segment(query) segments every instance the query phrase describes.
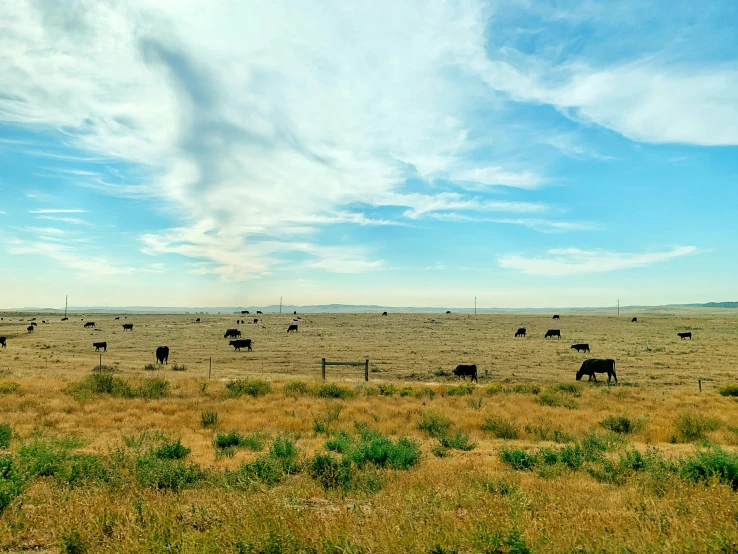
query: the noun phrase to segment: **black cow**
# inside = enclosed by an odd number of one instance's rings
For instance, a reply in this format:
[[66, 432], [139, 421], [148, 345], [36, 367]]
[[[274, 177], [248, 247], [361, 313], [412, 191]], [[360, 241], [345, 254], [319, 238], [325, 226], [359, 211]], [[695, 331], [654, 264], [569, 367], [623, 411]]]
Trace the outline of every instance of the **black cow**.
[[95, 322], [86, 322], [84, 325], [85, 328], [91, 327], [95, 327]]
[[297, 315], [297, 312], [295, 311], [293, 311], [293, 315]]
[[519, 337], [520, 336], [525, 337], [526, 335], [526, 328], [520, 328], [516, 331], [515, 336], [515, 337]]
[[198, 322], [201, 322], [201, 320], [202, 319], [198, 318], [197, 317], [196, 322], [200, 323]]
[[61, 318], [61, 321], [67, 321], [68, 319], [68, 317], [63, 317], [65, 318]]
[[107, 349], [107, 343], [105, 342], [96, 342], [92, 344], [94, 346], [96, 351], [99, 351], [101, 347], [102, 348], [103, 348], [106, 353]]
[[575, 344], [571, 346], [571, 349], [576, 349], [577, 352], [583, 351], [587, 352], [591, 352], [588, 344], [584, 343], [580, 344]]
[[32, 333], [34, 330], [34, 326], [30, 325], [27, 328], [27, 332], [30, 333]]
[[560, 316], [558, 315], [553, 315], [552, 319], [560, 319]]
[[4, 336], [0, 336], [0, 344], [2, 348], [5, 348], [6, 346], [6, 337]]
[[466, 375], [470, 376], [471, 380], [478, 383], [477, 370], [477, 366], [474, 364], [469, 365], [465, 364], [459, 364], [453, 371], [454, 375], [461, 377], [463, 376], [464, 380], [466, 380]]
[[258, 324], [258, 320], [259, 321], [256, 317], [253, 321], [253, 324]]
[[252, 339], [242, 339], [238, 340], [231, 340], [228, 345], [234, 346], [234, 351], [238, 350], [239, 352], [242, 347], [247, 347], [248, 351], [252, 351]]
[[160, 364], [168, 363], [169, 347], [167, 346], [161, 346], [156, 349], [156, 355], [157, 363], [162, 363]]
[[631, 321], [632, 322], [637, 322], [637, 317], [633, 317]]
[[36, 321], [36, 320], [35, 316], [34, 318], [31, 318], [30, 321]]
[[549, 329], [546, 333], [544, 337], [545, 338], [552, 337], [557, 336], [555, 337], [561, 338], [561, 335], [560, 330], [556, 329]]
[[388, 312], [384, 311], [382, 314], [382, 316], [387, 316], [388, 314]]
[[686, 332], [682, 333], [678, 333], [678, 336], [680, 336], [681, 340], [688, 338], [691, 340], [692, 340], [692, 333], [690, 332]]
[[248, 310], [245, 310], [241, 311], [241, 314], [244, 315], [248, 315], [249, 313], [249, 311]]
[[47, 324], [47, 321], [46, 320], [42, 320], [42, 324]]
[[444, 313], [448, 314], [451, 314], [451, 311], [449, 310]]
[[295, 331], [296, 333], [298, 330], [298, 325], [296, 324], [290, 324], [287, 330], [287, 332]]
[[35, 326], [33, 327], [37, 326], [37, 323], [36, 322], [31, 322], [31, 326]]
[[123, 331], [130, 330], [128, 331], [132, 331], [134, 326], [134, 324], [128, 323], [122, 325]]
[[615, 371], [615, 361], [612, 359], [589, 359], [584, 361], [581, 367], [576, 374], [576, 380], [581, 380], [582, 376], [587, 375], [589, 376], [588, 381], [594, 380], [597, 381], [595, 373], [608, 373], [608, 384], [613, 377], [617, 384], [617, 377]]
[[117, 316], [113, 319], [118, 320], [121, 318], [118, 316]]
[[241, 336], [241, 332], [237, 329], [229, 329], [224, 333], [224, 338], [240, 338]]
[[258, 310], [256, 312], [257, 315], [262, 314], [263, 316], [263, 312]]

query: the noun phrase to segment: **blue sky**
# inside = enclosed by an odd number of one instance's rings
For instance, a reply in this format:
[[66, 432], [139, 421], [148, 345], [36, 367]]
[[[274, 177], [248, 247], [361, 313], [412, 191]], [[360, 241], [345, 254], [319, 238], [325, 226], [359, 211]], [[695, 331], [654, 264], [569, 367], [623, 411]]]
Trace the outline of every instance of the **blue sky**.
[[122, 6], [115, 2], [0, 1], [0, 249], [1, 308], [62, 305], [65, 293], [75, 305], [223, 306], [273, 304], [353, 303], [410, 306], [471, 306], [476, 294], [482, 307], [549, 307], [679, 303], [738, 299], [738, 33], [738, 3], [732, 1], [604, 2], [511, 1], [501, 2], [227, 2], [217, 3], [138, 0]]

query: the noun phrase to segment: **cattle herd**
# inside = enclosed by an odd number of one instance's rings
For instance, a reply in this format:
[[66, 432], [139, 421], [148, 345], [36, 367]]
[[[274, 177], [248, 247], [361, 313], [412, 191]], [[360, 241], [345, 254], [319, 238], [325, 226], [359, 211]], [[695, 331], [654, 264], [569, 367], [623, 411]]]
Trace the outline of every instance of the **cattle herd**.
[[[609, 384], [612, 378], [617, 383], [617, 378], [615, 370], [615, 361], [611, 359], [595, 359], [586, 359], [576, 374], [576, 381], [587, 375], [590, 380], [597, 381], [596, 373], [607, 374]], [[228, 328], [222, 337], [230, 339], [229, 346], [234, 346], [234, 352], [246, 348], [248, 352], [253, 351], [254, 340], [250, 339], [242, 339], [242, 332], [236, 328]], [[476, 364], [458, 364], [452, 373], [459, 378], [466, 380], [467, 376], [474, 382], [478, 383], [478, 374]], [[167, 364], [170, 351], [169, 346], [159, 346], [155, 352], [157, 363]], [[571, 344], [571, 348], [579, 352], [590, 353], [590, 347], [588, 343]], [[561, 329], [548, 329], [544, 335], [544, 339], [555, 337], [561, 339]], [[95, 350], [107, 352], [107, 341], [98, 341], [91, 343]], [[515, 338], [528, 336], [526, 327], [519, 327], [515, 333]], [[36, 318], [32, 318], [27, 328], [27, 333], [33, 333], [37, 325]], [[677, 332], [681, 340], [688, 339], [692, 340], [692, 332]], [[94, 321], [84, 322], [84, 327], [99, 331]], [[298, 331], [298, 323], [290, 323], [287, 328], [288, 333]], [[134, 323], [122, 323], [123, 331], [133, 331]], [[4, 349], [7, 345], [7, 336], [0, 336], [0, 347]], [[551, 319], [561, 320], [560, 315], [556, 314]], [[636, 323], [638, 317], [632, 317], [631, 322]], [[259, 320], [255, 317], [252, 324], [258, 324]], [[244, 310], [241, 314], [248, 315], [250, 311]], [[237, 320], [236, 323], [244, 324], [245, 320]], [[194, 322], [198, 323], [202, 320], [198, 317]], [[292, 321], [296, 322], [302, 318], [297, 317]], [[387, 316], [386, 310], [380, 315]], [[69, 321], [66, 316], [61, 321]], [[256, 314], [263, 314], [260, 310]], [[115, 316], [116, 321], [121, 318]], [[446, 311], [448, 315], [452, 311]], [[43, 319], [42, 323], [48, 323]], [[296, 310], [293, 315], [297, 315]]]

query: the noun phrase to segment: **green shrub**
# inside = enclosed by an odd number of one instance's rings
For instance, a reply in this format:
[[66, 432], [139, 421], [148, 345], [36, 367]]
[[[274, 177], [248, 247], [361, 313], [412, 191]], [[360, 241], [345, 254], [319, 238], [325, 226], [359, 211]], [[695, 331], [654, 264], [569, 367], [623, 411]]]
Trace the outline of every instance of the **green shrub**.
[[434, 399], [436, 395], [436, 391], [430, 387], [425, 386], [415, 389], [413, 393], [414, 397], [418, 398], [422, 398], [426, 397], [430, 400]]
[[738, 491], [738, 454], [722, 450], [718, 445], [708, 450], [698, 451], [691, 457], [683, 461], [680, 470], [681, 477], [690, 481], [706, 481], [715, 480], [729, 485], [734, 490]]
[[0, 381], [0, 394], [8, 394], [18, 392], [20, 389], [20, 384], [16, 382], [4, 381]]
[[0, 425], [0, 448], [8, 448], [10, 441], [12, 437], [12, 429], [9, 423], [4, 423]]
[[226, 434], [219, 433], [216, 437], [214, 443], [217, 449], [237, 448], [241, 442], [241, 436], [235, 431], [231, 431]]
[[416, 392], [412, 387], [408, 386], [405, 386], [400, 389], [399, 393], [401, 397], [406, 397], [413, 396]]
[[485, 399], [481, 397], [477, 399], [475, 399], [470, 397], [466, 399], [466, 405], [470, 408], [476, 411], [480, 411], [482, 408], [484, 400]]
[[561, 383], [554, 386], [549, 390], [551, 390], [565, 394], [569, 394], [577, 397], [581, 397], [581, 388], [573, 383]]
[[[738, 385], [734, 385], [728, 384], [730, 385], [725, 385], [721, 387], [718, 391], [722, 396], [731, 397], [738, 397]], [[0, 385], [0, 393], [2, 391]]]
[[470, 395], [475, 391], [475, 386], [470, 383], [465, 384], [461, 384], [457, 386], [452, 386], [447, 389], [445, 393], [449, 396], [461, 396]]
[[164, 398], [168, 396], [169, 384], [166, 380], [159, 378], [151, 378], [142, 380], [140, 387], [132, 391], [134, 397], [145, 398], [143, 399], [151, 400]]
[[458, 430], [452, 436], [451, 434], [442, 436], [437, 439], [444, 448], [447, 448], [465, 451], [470, 451], [475, 449], [478, 443], [471, 442], [468, 434]]
[[215, 411], [206, 411], [201, 413], [201, 423], [202, 427], [207, 428], [217, 425], [219, 418], [219, 414]]
[[541, 393], [541, 388], [539, 385], [529, 384], [517, 384], [512, 387], [511, 392], [521, 394], [532, 394], [537, 395]]
[[154, 456], [159, 459], [170, 460], [180, 460], [185, 458], [190, 454], [191, 449], [183, 446], [180, 439], [172, 442], [166, 441], [153, 452]]
[[295, 442], [291, 439], [285, 436], [278, 436], [274, 441], [269, 451], [269, 455], [279, 462], [285, 474], [290, 474], [299, 473], [301, 466], [299, 459], [299, 452]]
[[64, 533], [61, 538], [59, 544], [60, 552], [63, 554], [84, 554], [88, 552], [88, 547], [86, 542], [77, 529], [73, 528], [69, 531]]
[[313, 416], [314, 422], [313, 430], [317, 433], [330, 433], [334, 426], [338, 421], [343, 407], [342, 403], [327, 401], [325, 408], [325, 414], [320, 417]]
[[284, 390], [285, 394], [294, 395], [302, 395], [307, 394], [310, 390], [310, 386], [306, 383], [302, 381], [291, 381], [284, 386]]
[[488, 416], [480, 428], [486, 432], [492, 433], [495, 437], [503, 439], [517, 439], [519, 436], [519, 426], [513, 422], [501, 416]]
[[619, 415], [615, 416], [609, 416], [598, 423], [604, 428], [615, 433], [624, 434], [638, 432], [642, 427], [642, 423], [639, 421], [634, 421], [623, 415]]
[[499, 454], [502, 461], [507, 464], [513, 469], [518, 470], [529, 470], [534, 468], [539, 458], [534, 454], [530, 454], [521, 449], [503, 449]]
[[146, 364], [143, 369], [146, 371], [155, 371], [159, 369], [159, 364], [158, 364], [148, 363], [150, 364]]
[[356, 395], [356, 391], [350, 388], [341, 386], [334, 383], [326, 383], [317, 387], [316, 392], [317, 396], [324, 398], [333, 398], [342, 399], [351, 398]]
[[244, 380], [240, 379], [238, 380], [230, 381], [225, 385], [227, 392], [230, 396], [237, 397], [244, 395], [248, 395], [253, 397], [257, 397], [265, 395], [271, 392], [272, 388], [269, 382], [262, 380]]
[[308, 465], [308, 472], [325, 490], [336, 489], [350, 490], [355, 479], [355, 474], [358, 470], [352, 466], [350, 459], [345, 458], [338, 460], [329, 454], [316, 453]]
[[140, 486], [153, 489], [178, 491], [194, 487], [207, 479], [207, 473], [203, 471], [195, 464], [191, 464], [179, 459], [163, 459], [149, 454], [137, 459], [135, 471], [137, 480]]
[[171, 370], [174, 371], [186, 371], [186, 366], [182, 364], [182, 365], [175, 363], [171, 366]]
[[720, 420], [711, 419], [692, 414], [681, 414], [674, 420], [675, 434], [672, 438], [672, 442], [692, 442], [706, 438], [706, 434], [719, 428], [721, 424]]
[[418, 425], [420, 430], [425, 432], [432, 437], [437, 438], [446, 435], [452, 424], [451, 420], [439, 412], [429, 411], [420, 414]]
[[575, 400], [569, 396], [553, 389], [547, 389], [536, 398], [536, 402], [544, 406], [557, 407], [562, 407], [570, 409], [576, 408], [577, 404]]
[[393, 396], [399, 392], [396, 386], [392, 384], [379, 384], [378, 387], [379, 395], [384, 396]]
[[527, 424], [524, 429], [526, 433], [541, 441], [550, 441], [560, 443], [570, 442], [574, 440], [573, 436], [563, 431], [563, 429], [558, 425], [555, 429], [549, 422], [543, 422], [536, 425]]
[[133, 388], [127, 381], [108, 373], [96, 373], [88, 376], [79, 383], [68, 385], [66, 392], [78, 399], [82, 400], [98, 394], [109, 394], [114, 397], [129, 398], [159, 399], [168, 396], [168, 382], [159, 378], [144, 379], [138, 388]]

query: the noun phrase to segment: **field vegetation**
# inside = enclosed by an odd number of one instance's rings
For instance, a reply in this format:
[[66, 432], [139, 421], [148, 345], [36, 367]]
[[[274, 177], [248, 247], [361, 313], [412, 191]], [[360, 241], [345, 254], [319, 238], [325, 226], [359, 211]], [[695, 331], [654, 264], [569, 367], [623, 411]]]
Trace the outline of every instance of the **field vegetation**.
[[[12, 332], [22, 324], [5, 314], [0, 333], [10, 338], [0, 357], [0, 552], [433, 552], [738, 552], [738, 410], [735, 371], [730, 364], [738, 352], [738, 317], [690, 313], [640, 316], [638, 325], [601, 315], [565, 315], [551, 327], [576, 335], [556, 343], [536, 337], [512, 339], [517, 326], [548, 328], [550, 320], [529, 323], [529, 315], [394, 315], [304, 315], [298, 334], [287, 335], [280, 321], [253, 332], [255, 352], [232, 353], [221, 338], [230, 318], [189, 331], [195, 316], [127, 316], [135, 331], [103, 335], [122, 321], [95, 314], [100, 333], [52, 322], [30, 337]], [[573, 342], [590, 342], [593, 356], [615, 357], [620, 384], [576, 382], [573, 375], [585, 357], [567, 349]], [[370, 381], [363, 382], [363, 369], [330, 367], [327, 383], [320, 380], [320, 358], [354, 361], [370, 358]], [[476, 363], [481, 370], [478, 386], [450, 376], [455, 363]], [[187, 370], [153, 364], [149, 355], [161, 343], [173, 349], [170, 360]], [[85, 344], [100, 336], [110, 344], [102, 362]], [[677, 329], [693, 328], [694, 342], [673, 340]], [[207, 379], [206, 346], [214, 350], [212, 379]]]

